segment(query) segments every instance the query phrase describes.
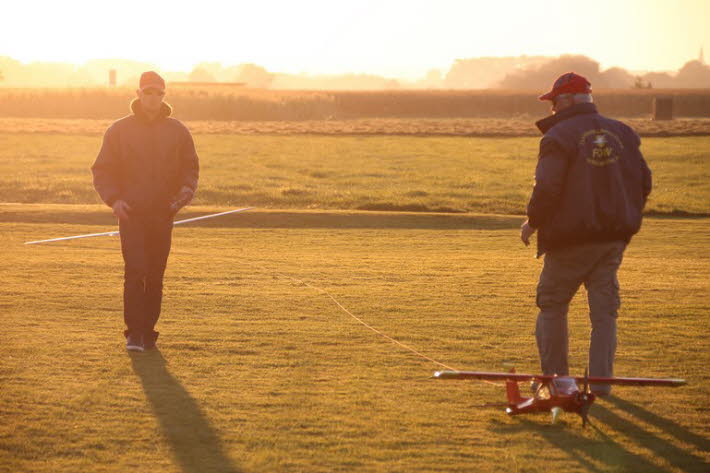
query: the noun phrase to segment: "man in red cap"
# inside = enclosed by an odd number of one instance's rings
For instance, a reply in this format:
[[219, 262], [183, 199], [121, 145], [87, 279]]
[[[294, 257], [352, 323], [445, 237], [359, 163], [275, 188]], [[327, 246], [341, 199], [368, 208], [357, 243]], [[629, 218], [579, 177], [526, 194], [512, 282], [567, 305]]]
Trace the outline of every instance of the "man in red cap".
[[[536, 326], [536, 336], [543, 374], [568, 375], [568, 336], [567, 319], [568, 305], [582, 283], [587, 290], [592, 329], [589, 351], [589, 372], [591, 376], [612, 377], [616, 344], [616, 318], [620, 303], [617, 273], [624, 251], [632, 236], [640, 229], [643, 209], [651, 189], [651, 173], [640, 151], [640, 138], [628, 125], [599, 114], [593, 102], [589, 80], [572, 72], [562, 75], [555, 82], [550, 92], [538, 98], [552, 102], [552, 115], [535, 123], [543, 134], [535, 175], [535, 185], [527, 207], [527, 219], [521, 228], [521, 239], [526, 246], [533, 233], [538, 232], [538, 257], [545, 254], [544, 264], [539, 280], [536, 303], [540, 310]], [[599, 395], [609, 394], [610, 387], [592, 384], [592, 390]]]
[[191, 133], [180, 121], [170, 117], [173, 109], [163, 101], [165, 93], [165, 81], [157, 72], [149, 71], [141, 75], [136, 99], [131, 102], [132, 114], [113, 123], [105, 133], [101, 149], [92, 168], [94, 186], [103, 201], [113, 209], [114, 215], [118, 218], [123, 258], [125, 263], [124, 288], [124, 312], [126, 347], [129, 351], [141, 351], [154, 348], [158, 335], [154, 329], [160, 314], [164, 274], [170, 249], [174, 215], [192, 199], [197, 187], [199, 172], [199, 163]]

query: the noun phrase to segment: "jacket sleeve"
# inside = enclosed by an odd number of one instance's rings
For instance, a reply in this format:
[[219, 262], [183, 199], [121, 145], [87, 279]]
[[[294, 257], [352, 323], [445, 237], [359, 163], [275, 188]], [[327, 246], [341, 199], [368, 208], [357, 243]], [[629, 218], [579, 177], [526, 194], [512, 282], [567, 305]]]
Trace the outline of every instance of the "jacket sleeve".
[[650, 194], [652, 189], [652, 175], [651, 171], [646, 162], [640, 150], [640, 139], [637, 134], [637, 151], [640, 162], [642, 177], [643, 202], [644, 207]]
[[183, 142], [180, 154], [181, 166], [181, 187], [187, 187], [191, 189], [194, 194], [197, 189], [199, 177], [199, 160], [191, 134], [186, 129], [186, 137]]
[[546, 223], [558, 205], [564, 186], [567, 170], [568, 162], [562, 147], [552, 139], [544, 136], [541, 141], [538, 161], [535, 173], [535, 184], [527, 208], [528, 223], [534, 228], [538, 228]]
[[121, 190], [121, 175], [119, 149], [116, 130], [111, 127], [105, 133], [100, 151], [91, 169], [92, 170], [94, 187], [102, 200], [109, 206], [113, 206], [114, 202], [120, 198]]

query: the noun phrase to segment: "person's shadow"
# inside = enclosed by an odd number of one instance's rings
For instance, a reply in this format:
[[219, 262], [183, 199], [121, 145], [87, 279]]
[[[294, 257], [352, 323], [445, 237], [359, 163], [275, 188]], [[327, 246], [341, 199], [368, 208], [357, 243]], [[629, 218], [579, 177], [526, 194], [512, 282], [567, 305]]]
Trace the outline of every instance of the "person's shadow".
[[180, 383], [167, 371], [166, 361], [157, 349], [145, 353], [131, 354], [132, 367], [142, 382], [143, 388], [174, 455], [184, 473], [204, 473], [209, 472], [236, 473], [240, 471], [226, 455], [218, 435], [195, 401]]
[[646, 458], [632, 452], [602, 432], [597, 429], [598, 438], [591, 438], [576, 431], [576, 427], [571, 423], [554, 425], [543, 423], [536, 419], [523, 418], [521, 417], [516, 424], [494, 429], [503, 432], [514, 432], [519, 434], [538, 433], [554, 448], [565, 453], [580, 466], [573, 471], [586, 471], [594, 473], [602, 473], [608, 471], [635, 471], [647, 473], [669, 473], [671, 472], [651, 462]]
[[[683, 471], [692, 472], [705, 472], [710, 471], [710, 465], [702, 458], [644, 429], [636, 423], [625, 419], [601, 404], [596, 404], [593, 408], [592, 416], [599, 421], [630, 437], [658, 458], [663, 459], [669, 464]], [[692, 445], [701, 451], [706, 452], [710, 450], [710, 441], [686, 429], [677, 423], [653, 413], [639, 405], [612, 395], [605, 399], [616, 407], [649, 424], [682, 442]]]
[[[622, 410], [647, 423], [682, 442], [692, 445], [701, 451], [708, 451], [710, 442], [701, 436], [689, 431], [679, 424], [648, 411], [642, 407], [631, 402], [614, 396], [610, 396], [602, 401], [593, 405], [590, 414], [590, 426], [597, 434], [591, 437], [577, 432], [576, 420], [573, 416], [566, 424], [556, 425], [541, 423], [539, 419], [534, 419], [521, 416], [515, 424], [493, 426], [491, 430], [507, 433], [523, 433], [533, 431], [539, 433], [551, 445], [573, 458], [582, 470], [598, 473], [610, 470], [629, 471], [641, 471], [651, 473], [669, 473], [677, 470], [702, 473], [710, 471], [708, 463], [701, 457], [677, 446], [673, 443], [646, 429], [632, 420], [625, 419], [605, 405], [608, 401], [617, 409]], [[603, 425], [622, 435], [650, 454], [640, 454], [630, 450], [602, 430]]]

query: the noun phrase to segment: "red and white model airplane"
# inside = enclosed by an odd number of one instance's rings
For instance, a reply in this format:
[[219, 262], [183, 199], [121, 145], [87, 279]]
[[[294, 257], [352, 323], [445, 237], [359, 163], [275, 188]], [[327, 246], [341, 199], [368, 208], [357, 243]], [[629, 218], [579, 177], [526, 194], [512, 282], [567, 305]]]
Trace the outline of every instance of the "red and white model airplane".
[[[686, 380], [680, 379], [638, 378], [618, 377], [607, 378], [603, 377], [589, 377], [586, 369], [583, 377], [566, 376], [519, 374], [512, 368], [510, 373], [463, 371], [439, 371], [434, 374], [434, 378], [447, 380], [452, 379], [465, 379], [495, 381], [505, 381], [508, 401], [506, 411], [510, 415], [549, 411], [552, 413], [552, 422], [555, 423], [561, 411], [577, 413], [581, 416], [585, 427], [588, 420], [588, 412], [597, 396], [590, 389], [590, 384], [674, 387], [686, 384]], [[538, 386], [533, 396], [525, 398], [520, 395], [518, 383], [535, 381]]]

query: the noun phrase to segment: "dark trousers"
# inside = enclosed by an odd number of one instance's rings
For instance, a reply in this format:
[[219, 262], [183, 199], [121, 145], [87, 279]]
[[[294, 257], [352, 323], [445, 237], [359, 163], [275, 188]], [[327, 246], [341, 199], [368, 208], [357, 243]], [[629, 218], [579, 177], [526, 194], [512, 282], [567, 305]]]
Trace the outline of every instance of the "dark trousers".
[[127, 327], [125, 333], [157, 338], [154, 328], [160, 316], [164, 274], [171, 245], [171, 237], [173, 224], [171, 215], [142, 215], [132, 214], [128, 220], [119, 222], [119, 226], [123, 258], [125, 263], [124, 286], [124, 320]]

